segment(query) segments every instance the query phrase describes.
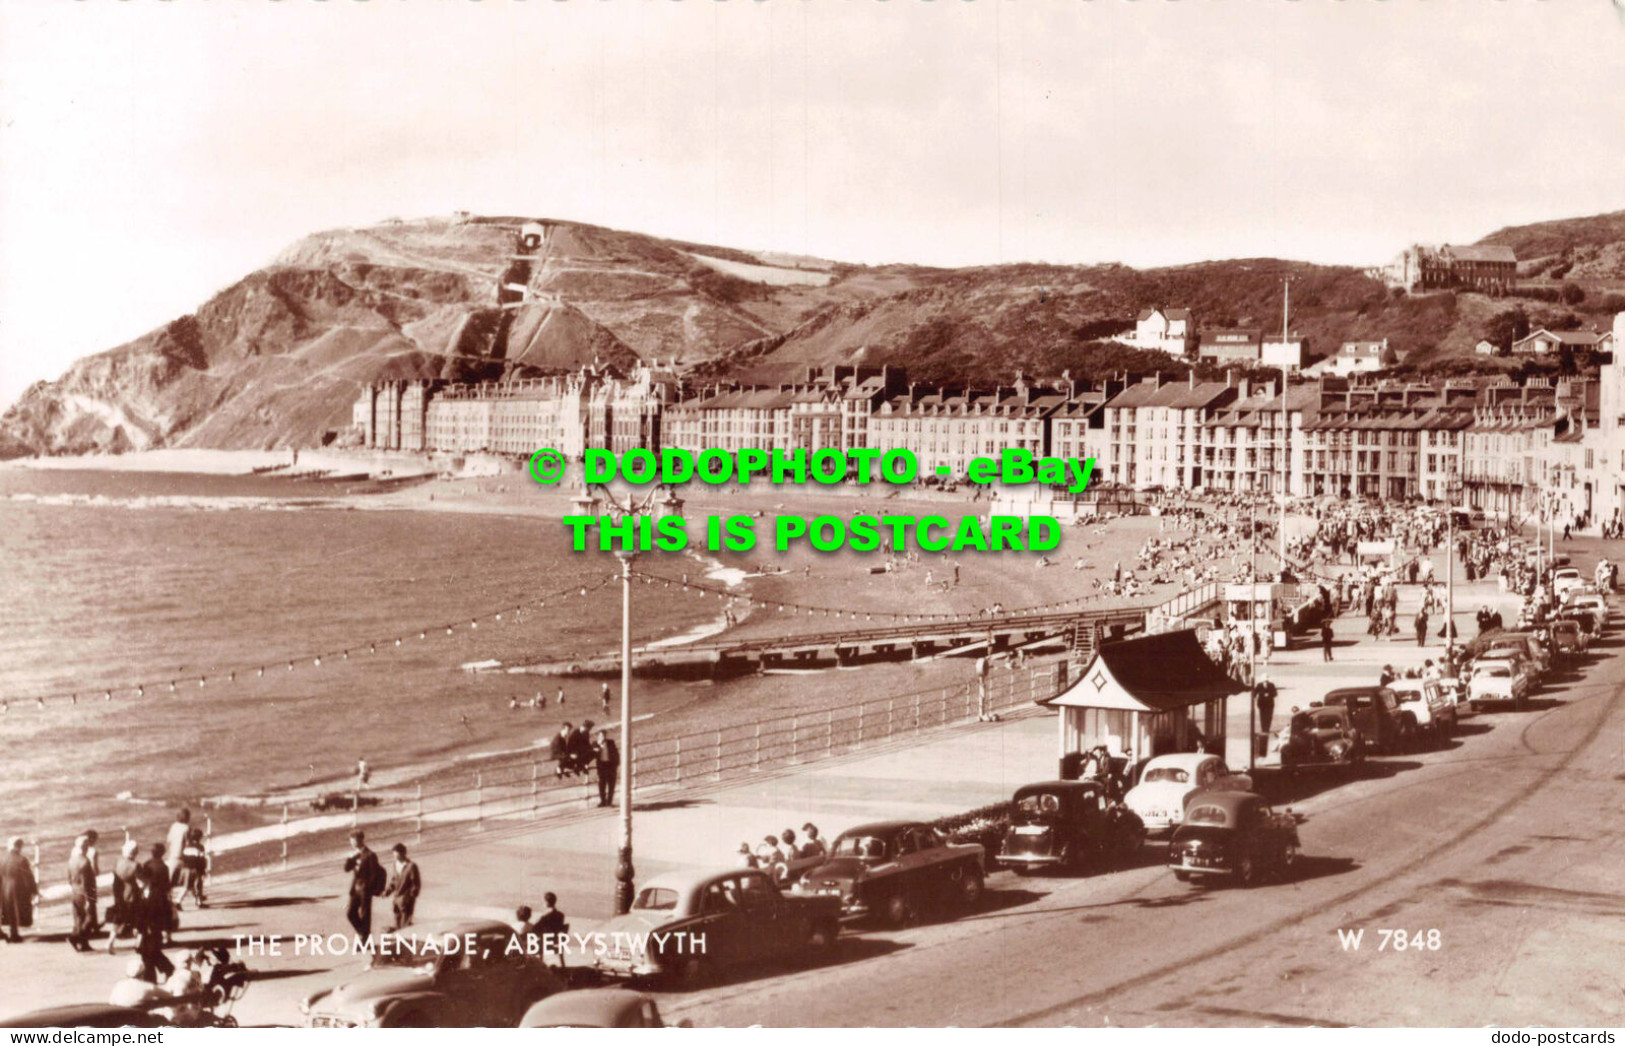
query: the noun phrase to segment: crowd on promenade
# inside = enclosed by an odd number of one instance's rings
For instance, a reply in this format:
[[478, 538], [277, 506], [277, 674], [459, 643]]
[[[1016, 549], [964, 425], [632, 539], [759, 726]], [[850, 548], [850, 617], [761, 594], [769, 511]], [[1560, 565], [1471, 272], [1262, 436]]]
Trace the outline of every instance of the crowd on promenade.
[[[106, 952], [115, 954], [119, 940], [134, 938], [137, 955], [144, 967], [156, 976], [168, 977], [175, 969], [163, 951], [178, 925], [183, 903], [190, 896], [198, 907], [206, 906], [207, 855], [202, 830], [191, 824], [190, 810], [180, 810], [163, 841], [148, 844], [144, 860], [140, 841], [126, 837], [111, 873], [111, 903], [101, 909], [99, 833], [90, 829], [74, 838], [65, 868], [73, 922], [66, 939], [75, 952], [92, 952], [104, 933]], [[24, 839], [13, 837], [0, 861], [0, 927], [8, 944], [23, 943], [22, 930], [32, 927], [41, 889], [34, 865], [23, 852]]]

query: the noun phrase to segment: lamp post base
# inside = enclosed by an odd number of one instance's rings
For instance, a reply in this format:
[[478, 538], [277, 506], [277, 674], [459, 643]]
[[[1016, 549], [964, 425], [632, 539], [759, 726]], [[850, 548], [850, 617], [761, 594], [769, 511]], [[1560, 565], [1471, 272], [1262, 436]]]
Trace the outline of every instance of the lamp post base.
[[634, 892], [634, 870], [632, 862], [632, 851], [630, 846], [622, 846], [617, 850], [616, 883], [614, 898], [614, 910], [616, 914], [626, 914], [630, 909]]

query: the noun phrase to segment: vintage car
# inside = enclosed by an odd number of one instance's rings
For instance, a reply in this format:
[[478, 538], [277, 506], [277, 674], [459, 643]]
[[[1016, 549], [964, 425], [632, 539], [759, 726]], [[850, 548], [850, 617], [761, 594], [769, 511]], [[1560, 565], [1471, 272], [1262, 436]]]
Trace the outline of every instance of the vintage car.
[[912, 821], [890, 821], [858, 826], [843, 833], [831, 848], [828, 860], [804, 875], [796, 889], [802, 893], [839, 898], [843, 919], [876, 917], [896, 926], [908, 923], [928, 907], [974, 908], [981, 896], [984, 878], [984, 851], [979, 844], [954, 844], [944, 841], [930, 825]]
[[1146, 831], [1139, 818], [1121, 803], [1111, 802], [1101, 782], [1073, 780], [1032, 783], [1017, 790], [1011, 804], [1011, 823], [1006, 829], [996, 862], [1024, 875], [1050, 868], [1074, 874], [1090, 865], [1111, 865], [1125, 862], [1138, 852]]
[[1347, 708], [1365, 746], [1381, 754], [1412, 751], [1420, 740], [1420, 730], [1414, 714], [1400, 710], [1398, 696], [1386, 686], [1361, 686], [1332, 690], [1320, 702], [1324, 707], [1341, 706]]
[[[524, 1015], [519, 1024], [520, 1028], [658, 1028], [665, 1027], [655, 1000], [648, 995], [627, 989], [605, 988], [576, 990], [561, 992], [533, 1005]], [[690, 1022], [683, 1020], [676, 1027], [690, 1027]]]
[[1289, 774], [1305, 767], [1325, 765], [1357, 768], [1365, 760], [1363, 739], [1349, 710], [1341, 706], [1317, 705], [1294, 712], [1277, 732], [1274, 741], [1282, 769]]
[[1530, 687], [1527, 668], [1520, 658], [1482, 658], [1475, 662], [1469, 682], [1469, 702], [1475, 710], [1480, 710], [1487, 704], [1511, 702], [1516, 710], [1521, 711], [1527, 707], [1527, 699]]
[[1595, 592], [1585, 592], [1572, 595], [1565, 603], [1563, 607], [1590, 611], [1596, 617], [1596, 626], [1594, 634], [1600, 634], [1606, 627], [1609, 614], [1608, 602], [1603, 594]]
[[1508, 650], [1517, 651], [1529, 666], [1530, 683], [1532, 687], [1551, 670], [1550, 649], [1536, 631], [1503, 631], [1494, 637], [1480, 656], [1492, 659], [1507, 656]]
[[1590, 637], [1581, 627], [1579, 623], [1573, 619], [1560, 617], [1552, 621], [1549, 626], [1549, 633], [1554, 651], [1558, 656], [1572, 660], [1583, 654], [1589, 646]]
[[1251, 886], [1270, 873], [1284, 878], [1298, 857], [1299, 842], [1296, 817], [1290, 812], [1274, 813], [1261, 796], [1248, 792], [1204, 791], [1190, 796], [1182, 825], [1175, 832], [1169, 845], [1169, 864], [1179, 882], [1216, 876], [1232, 877], [1243, 886]]
[[343, 984], [312, 993], [299, 1004], [307, 1027], [514, 1027], [530, 1006], [565, 987], [556, 975], [519, 940], [513, 926], [496, 920], [471, 920], [458, 922], [430, 923], [380, 937], [370, 967]]
[[1591, 641], [1599, 637], [1601, 632], [1600, 619], [1592, 608], [1567, 604], [1559, 609], [1554, 616], [1554, 622], [1572, 621], [1579, 626], [1588, 646]]
[[650, 879], [636, 894], [629, 912], [616, 916], [599, 928], [605, 946], [593, 956], [594, 967], [605, 976], [638, 980], [657, 980], [699, 986], [727, 967], [784, 960], [815, 960], [833, 950], [840, 927], [839, 899], [782, 892], [763, 869], [735, 868], [705, 872], [671, 873]]
[[1559, 567], [1552, 575], [1552, 591], [1561, 602], [1569, 593], [1580, 591], [1586, 583], [1578, 567]]
[[[1124, 797], [1124, 804], [1138, 816], [1148, 832], [1170, 831], [1182, 821], [1185, 800], [1194, 791], [1214, 786], [1232, 777], [1221, 756], [1204, 753], [1175, 753], [1153, 757], [1141, 770], [1138, 782]], [[1249, 790], [1252, 782], [1238, 780], [1234, 783], [1239, 790]]]
[[0, 1028], [152, 1028], [169, 1026], [171, 1022], [160, 1015], [137, 1008], [104, 1003], [62, 1005], [33, 1011], [0, 1020]]
[[1402, 678], [1391, 681], [1389, 687], [1399, 699], [1401, 711], [1410, 713], [1414, 718], [1423, 738], [1434, 748], [1440, 747], [1455, 732], [1457, 721], [1456, 702], [1439, 680]]

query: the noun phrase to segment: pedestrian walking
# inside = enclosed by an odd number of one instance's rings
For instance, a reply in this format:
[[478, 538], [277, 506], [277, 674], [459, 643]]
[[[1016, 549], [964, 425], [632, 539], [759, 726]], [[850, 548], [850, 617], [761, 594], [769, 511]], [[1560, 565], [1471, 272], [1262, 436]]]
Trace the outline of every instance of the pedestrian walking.
[[406, 845], [397, 842], [392, 848], [394, 869], [384, 893], [392, 898], [394, 921], [391, 932], [398, 931], [412, 924], [416, 901], [421, 891], [421, 875], [417, 864], [409, 859]]
[[1426, 641], [1429, 617], [1425, 607], [1417, 612], [1414, 622], [1415, 633], [1418, 647], [1424, 646]]
[[366, 846], [364, 832], [355, 828], [349, 835], [352, 851], [343, 868], [351, 877], [347, 900], [346, 919], [361, 938], [370, 938], [373, 898], [384, 891], [387, 886], [387, 877], [375, 854]]
[[1259, 731], [1266, 734], [1269, 732], [1278, 691], [1277, 687], [1267, 676], [1263, 676], [1254, 686], [1253, 693], [1256, 708]]
[[13, 837], [9, 841], [5, 854], [0, 859], [0, 930], [5, 930], [5, 939], [10, 943], [22, 943], [21, 929], [32, 928], [34, 901], [38, 892], [37, 881], [31, 864], [22, 852], [24, 841], [22, 837]]
[[609, 683], [606, 681], [601, 684], [600, 702], [602, 714], [608, 716], [611, 706], [611, 695]]
[[556, 941], [568, 932], [568, 925], [564, 914], [557, 906], [557, 896], [552, 892], [546, 892], [543, 897], [545, 909], [541, 916], [536, 920], [535, 931], [545, 939], [550, 937]]
[[176, 815], [174, 820], [169, 827], [164, 842], [170, 880], [172, 884], [178, 884], [181, 880], [180, 874], [183, 849], [190, 830], [190, 810], [183, 807]]
[[89, 941], [99, 928], [96, 908], [98, 871], [94, 857], [94, 846], [97, 836], [93, 829], [75, 838], [67, 867], [67, 879], [70, 887], [73, 918], [73, 929], [67, 939], [76, 952], [91, 951]]
[[137, 859], [138, 843], [133, 839], [127, 839], [122, 846], [121, 856], [113, 872], [112, 891], [113, 903], [106, 913], [109, 932], [107, 949], [109, 954], [115, 954], [117, 938], [134, 934], [142, 919], [143, 896], [140, 881], [140, 867]]
[[620, 754], [615, 741], [607, 735], [606, 731], [600, 729], [594, 751], [600, 807], [608, 807], [614, 804], [617, 777], [620, 761]]
[[174, 967], [162, 951], [167, 938], [172, 934], [176, 923], [171, 895], [171, 886], [163, 843], [153, 843], [148, 860], [139, 866], [137, 880], [141, 888], [140, 920], [137, 926], [138, 952], [149, 968], [157, 972], [161, 978], [166, 978], [174, 972]]

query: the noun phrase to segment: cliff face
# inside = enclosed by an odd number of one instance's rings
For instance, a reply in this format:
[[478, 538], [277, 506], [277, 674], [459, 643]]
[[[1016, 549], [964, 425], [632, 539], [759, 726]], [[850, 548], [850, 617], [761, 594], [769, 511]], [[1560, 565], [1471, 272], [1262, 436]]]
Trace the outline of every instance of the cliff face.
[[[269, 448], [312, 445], [349, 424], [351, 405], [364, 382], [393, 378], [477, 379], [558, 372], [594, 361], [680, 360], [700, 377], [789, 378], [809, 365], [856, 362], [901, 364], [918, 380], [984, 385], [1011, 380], [1014, 370], [1095, 378], [1124, 367], [1149, 371], [1172, 361], [1100, 344], [1150, 305], [1192, 308], [1201, 326], [1279, 328], [1281, 277], [1294, 277], [1292, 327], [1309, 338], [1312, 353], [1332, 352], [1342, 340], [1387, 338], [1410, 364], [1476, 363], [1472, 347], [1509, 304], [1465, 293], [1398, 299], [1358, 270], [1255, 258], [1140, 271], [1123, 266], [1008, 265], [947, 270], [901, 265], [867, 267], [670, 241], [580, 224], [546, 221], [545, 243], [533, 258], [513, 255], [522, 217], [404, 222], [313, 234], [184, 317], [118, 348], [81, 360], [57, 381], [36, 384], [0, 420], [0, 457], [182, 446]], [[1578, 275], [1625, 250], [1618, 215], [1499, 231], [1491, 239], [1559, 253]]]
[[[720, 272], [689, 249], [653, 239], [584, 226], [553, 223], [540, 257], [518, 269], [512, 254], [521, 218], [423, 221], [314, 234], [185, 316], [117, 348], [76, 362], [59, 380], [34, 385], [0, 420], [0, 457], [188, 446], [267, 448], [311, 445], [350, 422], [350, 408], [362, 384], [379, 379], [429, 377], [474, 379], [556, 372], [600, 360], [624, 365], [642, 357], [708, 359], [745, 342], [774, 334], [797, 317], [763, 309], [760, 317], [742, 306], [755, 285]], [[510, 285], [508, 309], [498, 308], [498, 283]]]

